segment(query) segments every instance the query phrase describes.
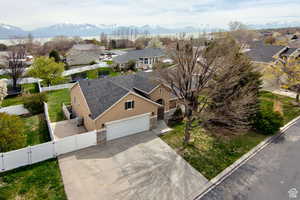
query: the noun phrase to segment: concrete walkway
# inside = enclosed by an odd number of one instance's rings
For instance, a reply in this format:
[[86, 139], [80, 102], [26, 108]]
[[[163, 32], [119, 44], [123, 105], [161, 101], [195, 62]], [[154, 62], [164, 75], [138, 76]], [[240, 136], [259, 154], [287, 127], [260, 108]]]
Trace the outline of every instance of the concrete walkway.
[[300, 199], [300, 129], [300, 119], [284, 132], [286, 133], [276, 139], [270, 144], [240, 167], [218, 185], [211, 190], [199, 200], [236, 200], [234, 199], [243, 200], [273, 200], [296, 199]]
[[106, 145], [93, 147], [88, 149], [69, 154], [59, 158], [59, 163], [67, 196], [69, 200], [159, 200], [192, 200], [207, 182], [205, 178], [185, 161], [173, 150], [152, 132], [147, 132], [134, 135], [109, 142]]

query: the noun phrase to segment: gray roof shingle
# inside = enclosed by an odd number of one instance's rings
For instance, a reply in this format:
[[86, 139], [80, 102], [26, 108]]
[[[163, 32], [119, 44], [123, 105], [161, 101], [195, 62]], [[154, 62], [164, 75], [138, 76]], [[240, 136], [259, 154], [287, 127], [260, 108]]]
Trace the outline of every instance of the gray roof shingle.
[[129, 52], [122, 55], [118, 56], [114, 58], [113, 59], [114, 62], [122, 64], [126, 63], [131, 60], [137, 60], [142, 57], [160, 57], [165, 55], [164, 51], [162, 49], [158, 48], [144, 48], [146, 49], [130, 51]]
[[84, 95], [91, 112], [91, 118], [94, 119], [96, 118], [120, 99], [126, 95], [129, 91], [109, 81], [105, 78], [101, 79], [89, 80], [83, 80], [78, 82]]
[[123, 97], [129, 92], [131, 91], [135, 92], [135, 88], [142, 91], [148, 93], [160, 84], [160, 83], [138, 73], [136, 74], [99, 79], [89, 80], [82, 80], [78, 82], [84, 95], [91, 112], [91, 118], [94, 119], [96, 118], [115, 103]]
[[247, 55], [254, 61], [261, 62], [271, 62], [274, 60], [273, 56], [278, 53], [278, 52], [284, 48], [283, 46], [275, 46], [262, 44], [264, 43], [260, 41], [259, 42], [255, 42], [251, 43], [250, 47], [250, 51], [247, 51], [246, 54]]

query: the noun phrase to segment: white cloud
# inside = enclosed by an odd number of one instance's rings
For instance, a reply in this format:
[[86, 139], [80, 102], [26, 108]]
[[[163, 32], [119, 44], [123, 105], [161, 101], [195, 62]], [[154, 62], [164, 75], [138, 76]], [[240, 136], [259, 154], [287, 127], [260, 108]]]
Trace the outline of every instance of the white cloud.
[[26, 0], [26, 6], [20, 3], [20, 0], [0, 0], [0, 22], [20, 26], [29, 29], [62, 22], [79, 23], [104, 24], [140, 25], [149, 24], [171, 25], [176, 26], [193, 25], [197, 26], [209, 24], [212, 27], [218, 26], [225, 27], [229, 21], [236, 20], [242, 21], [245, 23], [264, 23], [281, 20], [283, 21], [288, 20], [300, 21], [300, 16], [299, 12], [300, 8], [299, 0], [202, 0], [72, 0]]

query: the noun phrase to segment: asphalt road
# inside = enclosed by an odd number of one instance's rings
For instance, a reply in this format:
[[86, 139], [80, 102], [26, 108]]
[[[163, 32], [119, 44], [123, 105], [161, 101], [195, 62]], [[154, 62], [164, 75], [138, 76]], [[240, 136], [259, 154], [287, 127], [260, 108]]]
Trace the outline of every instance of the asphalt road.
[[296, 200], [300, 200], [300, 120], [286, 131], [286, 134], [280, 137], [257, 154], [249, 160], [221, 183], [205, 195], [201, 200], [290, 200], [288, 199]]

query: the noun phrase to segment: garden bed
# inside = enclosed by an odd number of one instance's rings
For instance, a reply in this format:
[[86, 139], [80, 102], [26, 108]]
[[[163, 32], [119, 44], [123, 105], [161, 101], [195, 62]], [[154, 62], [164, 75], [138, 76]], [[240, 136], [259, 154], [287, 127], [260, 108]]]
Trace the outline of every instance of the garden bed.
[[[232, 135], [224, 137], [222, 134], [211, 133], [198, 126], [196, 122], [193, 125], [191, 141], [189, 145], [184, 146], [183, 142], [184, 130], [184, 123], [178, 124], [172, 127], [174, 130], [160, 137], [174, 149], [188, 162], [197, 170], [207, 178], [211, 179], [217, 175], [237, 160], [246, 153], [256, 146], [269, 136], [251, 131], [242, 133], [237, 136]], [[273, 94], [269, 92], [261, 92], [260, 96], [261, 106], [271, 110], [274, 109], [274, 100], [279, 101], [284, 119], [285, 124], [300, 115], [300, 107], [294, 105], [294, 99], [287, 97]]]

